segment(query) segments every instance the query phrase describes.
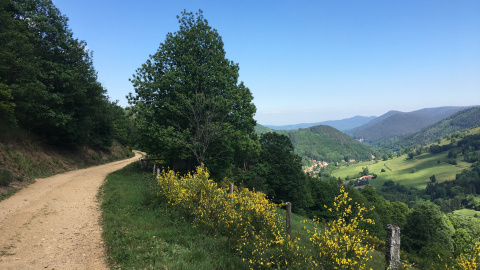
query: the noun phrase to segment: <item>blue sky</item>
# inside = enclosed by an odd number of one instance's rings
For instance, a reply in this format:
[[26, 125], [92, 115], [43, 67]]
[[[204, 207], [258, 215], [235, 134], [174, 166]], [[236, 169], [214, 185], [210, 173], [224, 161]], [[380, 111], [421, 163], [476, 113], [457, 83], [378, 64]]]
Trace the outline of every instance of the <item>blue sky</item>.
[[257, 110], [255, 118], [259, 124], [279, 125], [337, 120], [357, 115], [378, 116], [390, 110], [409, 111], [430, 107], [480, 105], [480, 1], [416, 1], [412, 0], [394, 1], [257, 1], [173, 1], [53, 0], [54, 4], [69, 18], [69, 25], [76, 38], [86, 41], [89, 49], [94, 52], [93, 61], [100, 81], [108, 91], [109, 96], [123, 106], [128, 106], [125, 96], [134, 89], [128, 80], [150, 55], [155, 53], [168, 32], [175, 32], [180, 27], [176, 18], [184, 9], [191, 11], [203, 10], [204, 16], [223, 38], [227, 57], [240, 65], [240, 79], [252, 92]]

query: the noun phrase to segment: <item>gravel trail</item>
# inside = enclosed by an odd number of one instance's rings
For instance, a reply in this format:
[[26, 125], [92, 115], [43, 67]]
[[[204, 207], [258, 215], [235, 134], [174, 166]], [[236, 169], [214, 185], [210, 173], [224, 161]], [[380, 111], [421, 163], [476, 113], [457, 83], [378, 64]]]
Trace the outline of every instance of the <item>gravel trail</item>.
[[136, 152], [135, 157], [94, 167], [69, 172], [42, 179], [36, 179], [36, 182], [18, 192], [13, 196], [0, 202], [0, 269], [108, 269], [105, 260], [105, 251], [102, 236], [100, 203], [97, 196], [99, 188], [107, 175], [139, 159], [142, 155]]

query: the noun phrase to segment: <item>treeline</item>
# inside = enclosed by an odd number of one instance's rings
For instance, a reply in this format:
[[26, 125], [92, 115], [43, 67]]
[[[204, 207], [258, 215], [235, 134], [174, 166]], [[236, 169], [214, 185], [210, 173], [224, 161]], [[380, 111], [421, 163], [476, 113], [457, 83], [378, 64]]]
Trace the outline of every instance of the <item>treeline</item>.
[[89, 145], [107, 147], [111, 145], [114, 138], [118, 139], [124, 144], [132, 144], [133, 123], [127, 117], [125, 110], [109, 100], [106, 91], [98, 81], [92, 62], [92, 53], [87, 48], [86, 42], [75, 38], [67, 23], [68, 19], [54, 5], [51, 0], [6, 0], [0, 2], [0, 130], [4, 132], [18, 127], [43, 138], [49, 143], [59, 145]]

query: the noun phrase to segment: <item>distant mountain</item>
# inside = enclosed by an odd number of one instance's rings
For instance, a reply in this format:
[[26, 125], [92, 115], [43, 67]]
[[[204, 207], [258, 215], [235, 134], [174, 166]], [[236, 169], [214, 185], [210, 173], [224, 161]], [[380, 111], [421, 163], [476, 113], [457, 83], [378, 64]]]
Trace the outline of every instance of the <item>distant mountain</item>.
[[377, 117], [375, 116], [368, 116], [370, 117], [362, 116], [355, 116], [350, 118], [339, 120], [333, 120], [315, 123], [305, 123], [290, 125], [279, 126], [265, 125], [265, 127], [270, 128], [274, 130], [293, 130], [303, 128], [307, 128], [320, 125], [325, 125], [333, 127], [341, 131], [345, 131], [365, 124], [371, 121]]
[[288, 135], [295, 149], [295, 152], [303, 158], [307, 159], [324, 160], [328, 162], [338, 162], [345, 159], [366, 160], [371, 159], [372, 149], [354, 139], [342, 132], [336, 129], [326, 125], [321, 125], [308, 128], [295, 130], [275, 131], [278, 133]]
[[433, 142], [437, 138], [447, 135], [456, 131], [480, 126], [480, 107], [477, 106], [459, 111], [449, 117], [412, 134], [407, 135], [393, 141], [385, 146], [389, 148], [400, 148], [413, 145], [425, 145]]
[[389, 141], [396, 137], [411, 134], [448, 117], [461, 110], [468, 108], [469, 107], [460, 107], [446, 106], [448, 107], [429, 108], [408, 112], [390, 111], [366, 124], [350, 130], [345, 131], [355, 139], [361, 139], [365, 142], [376, 145]]

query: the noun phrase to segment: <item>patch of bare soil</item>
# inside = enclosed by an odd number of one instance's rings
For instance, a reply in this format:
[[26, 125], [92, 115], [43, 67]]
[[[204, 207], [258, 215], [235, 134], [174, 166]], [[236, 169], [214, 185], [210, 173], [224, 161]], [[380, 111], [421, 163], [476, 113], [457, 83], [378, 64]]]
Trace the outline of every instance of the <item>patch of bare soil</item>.
[[0, 202], [0, 269], [107, 269], [105, 262], [105, 251], [101, 234], [102, 232], [100, 222], [101, 215], [100, 204], [97, 198], [98, 190], [107, 175], [112, 172], [118, 170], [140, 158], [140, 154], [136, 153], [135, 157], [94, 167], [69, 172], [42, 179], [36, 179], [36, 182], [21, 190], [11, 197]]

